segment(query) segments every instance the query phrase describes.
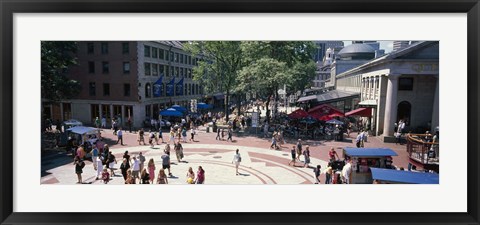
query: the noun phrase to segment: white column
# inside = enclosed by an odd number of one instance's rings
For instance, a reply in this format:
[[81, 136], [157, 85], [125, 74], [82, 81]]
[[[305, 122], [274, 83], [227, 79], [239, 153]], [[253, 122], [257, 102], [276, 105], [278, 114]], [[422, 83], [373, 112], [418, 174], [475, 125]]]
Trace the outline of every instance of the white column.
[[385, 115], [383, 136], [393, 136], [394, 130], [394, 125], [397, 115], [397, 101], [398, 83], [398, 79], [400, 75], [401, 74], [389, 74], [388, 77], [388, 81], [386, 97]]
[[362, 91], [361, 89], [362, 95], [362, 101], [366, 100], [366, 85], [365, 80], [363, 77], [361, 80], [361, 85], [362, 89], [361, 87]]
[[435, 94], [434, 98], [432, 114], [431, 123], [431, 132], [434, 133], [437, 126], [439, 126], [439, 80], [437, 76], [436, 83]]

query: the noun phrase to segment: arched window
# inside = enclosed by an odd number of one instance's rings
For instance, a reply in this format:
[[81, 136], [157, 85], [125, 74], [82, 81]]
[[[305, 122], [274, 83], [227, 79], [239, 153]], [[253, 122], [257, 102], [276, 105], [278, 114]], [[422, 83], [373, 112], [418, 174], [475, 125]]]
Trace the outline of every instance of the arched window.
[[150, 98], [151, 96], [151, 92], [152, 92], [150, 83], [147, 83], [145, 86], [145, 96], [146, 98]]
[[399, 103], [397, 109], [397, 122], [402, 119], [403, 120], [404, 120], [406, 125], [408, 126], [410, 125], [411, 115], [411, 105], [410, 103], [406, 101], [403, 101]]

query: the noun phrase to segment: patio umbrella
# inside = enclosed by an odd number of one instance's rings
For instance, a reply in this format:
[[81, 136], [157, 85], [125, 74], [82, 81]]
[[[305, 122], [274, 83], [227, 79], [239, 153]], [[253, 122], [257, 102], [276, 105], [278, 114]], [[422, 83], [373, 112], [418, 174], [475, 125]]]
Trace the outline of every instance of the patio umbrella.
[[313, 124], [317, 122], [314, 118], [309, 116], [310, 117], [308, 117], [299, 121], [302, 123], [305, 123], [306, 127], [304, 128], [307, 129], [309, 124]]
[[344, 115], [340, 113], [336, 112], [334, 113], [333, 113], [327, 116], [331, 117], [329, 118], [340, 117], [344, 117]]
[[178, 111], [182, 112], [186, 112], [188, 110], [186, 108], [178, 105], [174, 105], [170, 108], [172, 108]]
[[328, 124], [341, 125], [345, 124], [343, 122], [335, 119], [330, 119], [332, 120], [328, 120], [326, 123]]
[[318, 119], [323, 121], [327, 121], [333, 119], [328, 115], [324, 115], [319, 118]]
[[204, 103], [200, 102], [202, 103], [198, 103], [197, 106], [198, 109], [207, 109], [212, 108], [212, 105], [211, 105]]
[[182, 117], [183, 115], [183, 113], [174, 109], [175, 108], [169, 108], [165, 110], [162, 110], [159, 114], [163, 116], [169, 116], [178, 117]]
[[309, 116], [309, 114], [308, 113], [301, 109], [298, 109], [292, 112], [293, 113], [288, 114], [288, 117], [292, 119], [296, 119], [305, 118]]

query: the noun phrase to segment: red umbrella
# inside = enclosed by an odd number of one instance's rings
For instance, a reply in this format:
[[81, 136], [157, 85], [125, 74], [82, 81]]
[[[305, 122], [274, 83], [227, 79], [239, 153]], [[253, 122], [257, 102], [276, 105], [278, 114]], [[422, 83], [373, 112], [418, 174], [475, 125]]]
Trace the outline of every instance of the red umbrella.
[[335, 117], [344, 117], [344, 115], [340, 113], [336, 112], [334, 113], [333, 113], [329, 115], [328, 116], [332, 118]]
[[325, 115], [323, 116], [322, 116], [319, 118], [318, 119], [323, 121], [327, 121], [332, 119], [333, 118], [329, 115]]
[[294, 119], [299, 119], [308, 117], [310, 115], [307, 112], [301, 109], [298, 109], [288, 115], [289, 118]]

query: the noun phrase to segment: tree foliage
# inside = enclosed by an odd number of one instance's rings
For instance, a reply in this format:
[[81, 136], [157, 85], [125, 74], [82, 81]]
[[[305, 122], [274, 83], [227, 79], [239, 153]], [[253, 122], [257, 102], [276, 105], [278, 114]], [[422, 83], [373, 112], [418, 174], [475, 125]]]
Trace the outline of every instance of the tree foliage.
[[76, 64], [76, 58], [72, 55], [77, 51], [77, 46], [76, 42], [52, 41], [41, 41], [41, 93], [42, 99], [51, 102], [58, 102], [62, 100], [72, 98], [80, 93], [81, 86], [78, 81], [67, 78], [64, 74], [68, 67]]

